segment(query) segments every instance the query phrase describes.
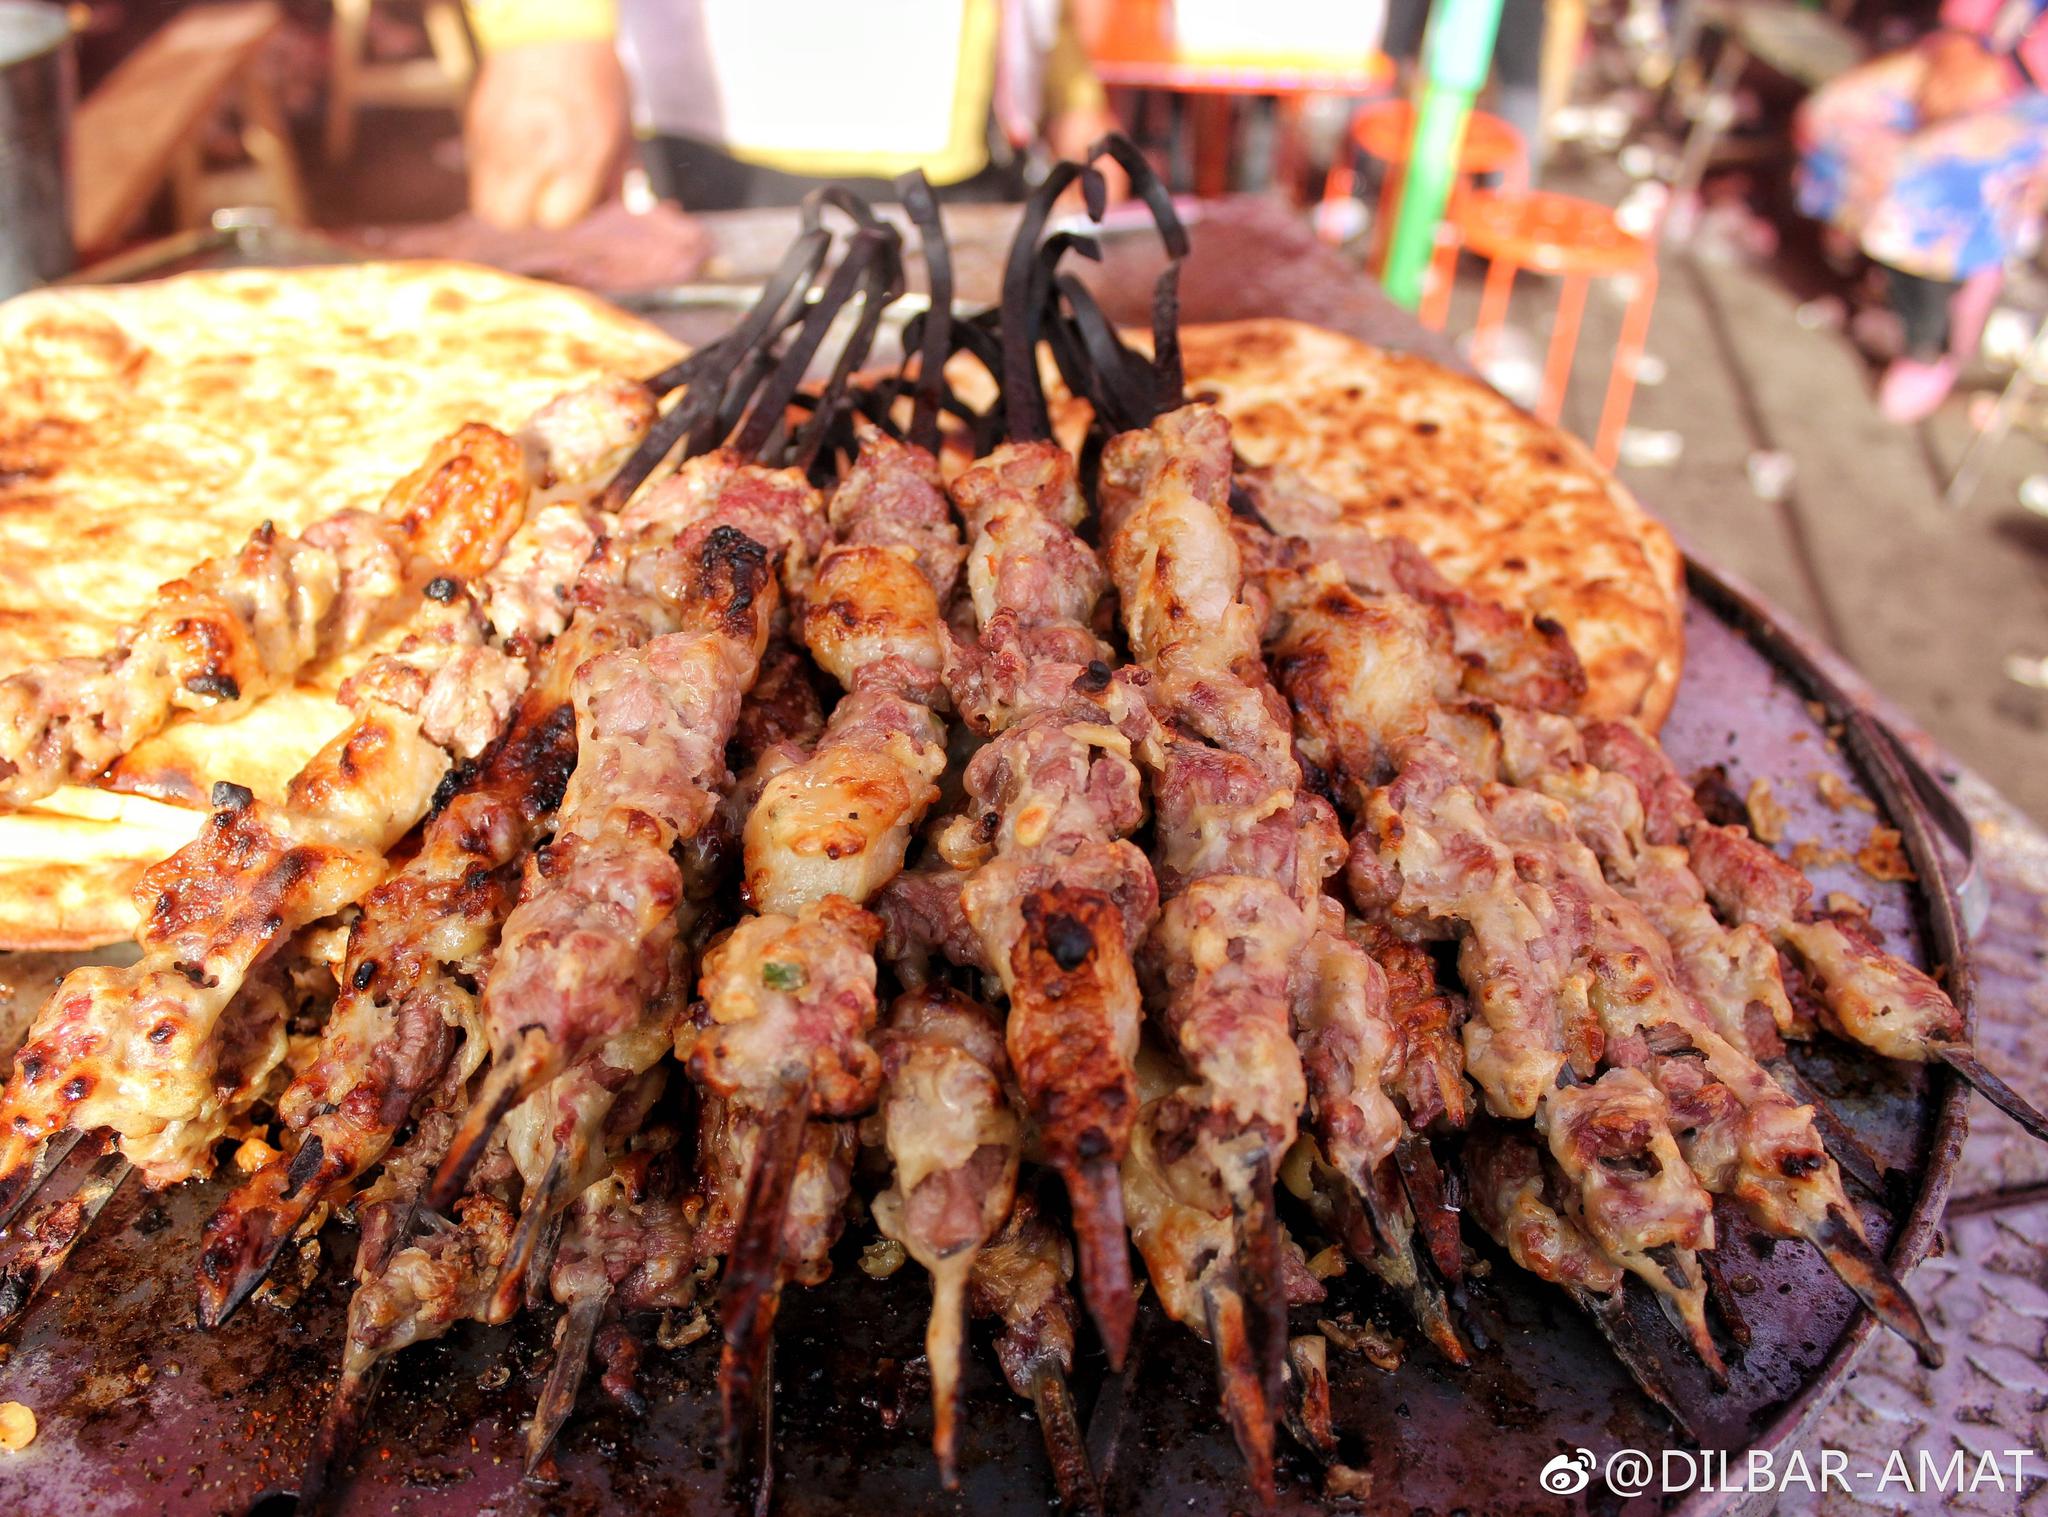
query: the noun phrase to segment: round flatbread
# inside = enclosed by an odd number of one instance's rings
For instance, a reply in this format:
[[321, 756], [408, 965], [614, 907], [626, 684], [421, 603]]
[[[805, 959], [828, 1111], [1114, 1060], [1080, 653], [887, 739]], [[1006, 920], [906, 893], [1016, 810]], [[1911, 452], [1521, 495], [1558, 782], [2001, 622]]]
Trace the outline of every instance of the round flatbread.
[[1656, 727], [1671, 707], [1682, 663], [1683, 562], [1671, 537], [1575, 438], [1521, 410], [1484, 383], [1434, 364], [1295, 321], [1255, 320], [1186, 328], [1182, 337], [1188, 392], [1211, 399], [1231, 422], [1235, 444], [1248, 463], [1291, 467], [1373, 531], [1410, 538], [1452, 581], [1505, 605], [1549, 617], [1565, 627], [1588, 673], [1587, 713], [1600, 717], [1634, 716]]
[[[40, 658], [105, 651], [161, 583], [209, 556], [232, 551], [265, 519], [291, 532], [344, 507], [374, 507], [444, 434], [473, 419], [511, 430], [558, 391], [605, 375], [654, 373], [681, 351], [667, 335], [586, 294], [469, 265], [422, 262], [191, 274], [142, 285], [40, 291], [0, 305], [0, 675]], [[271, 796], [346, 719], [332, 692], [360, 656], [323, 667], [233, 722], [182, 719], [123, 759], [111, 784], [145, 801], [67, 789], [36, 810], [0, 817], [0, 947], [77, 947], [120, 940], [136, 923], [127, 890], [142, 868], [191, 831], [212, 781], [226, 778]]]

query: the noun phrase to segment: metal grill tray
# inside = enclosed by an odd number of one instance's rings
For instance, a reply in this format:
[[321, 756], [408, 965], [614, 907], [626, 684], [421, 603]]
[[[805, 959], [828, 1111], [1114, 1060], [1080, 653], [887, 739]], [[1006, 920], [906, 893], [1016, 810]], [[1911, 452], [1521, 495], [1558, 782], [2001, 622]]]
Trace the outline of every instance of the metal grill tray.
[[[347, 1230], [329, 1228], [330, 1267], [291, 1312], [254, 1305], [214, 1335], [196, 1330], [192, 1281], [199, 1228], [224, 1191], [217, 1181], [152, 1196], [133, 1186], [115, 1201], [54, 1291], [28, 1313], [0, 1390], [37, 1408], [43, 1430], [29, 1452], [0, 1463], [0, 1508], [24, 1517], [91, 1512], [242, 1513], [292, 1481], [334, 1371], [343, 1325]], [[557, 1485], [521, 1486], [521, 1430], [545, 1370], [552, 1318], [530, 1316], [505, 1329], [466, 1326], [395, 1361], [340, 1508], [349, 1513], [728, 1511], [715, 1456], [715, 1345], [647, 1354], [644, 1417], [614, 1406], [592, 1384], [559, 1443]], [[1371, 1505], [1440, 1513], [1560, 1509], [1534, 1486], [1535, 1473], [1557, 1449], [1682, 1446], [1564, 1297], [1498, 1259], [1467, 1291], [1468, 1318], [1486, 1341], [1474, 1369], [1455, 1372], [1417, 1341], [1392, 1375], [1332, 1350], [1333, 1398], [1346, 1461], [1373, 1476]], [[968, 1376], [961, 1491], [943, 1493], [932, 1469], [921, 1337], [928, 1290], [915, 1268], [875, 1283], [851, 1265], [853, 1238], [827, 1286], [787, 1295], [777, 1346], [776, 1511], [789, 1514], [1038, 1511], [1052, 1487], [1027, 1409], [1004, 1389], [982, 1344]], [[1686, 679], [1664, 737], [1682, 768], [1739, 760], [1742, 775], [1769, 774], [1791, 815], [1786, 835], [1853, 852], [1873, 819], [1822, 805], [1810, 777], [1828, 770], [1869, 796], [1901, 831], [1924, 889], [1876, 884], [1852, 869], [1819, 872], [1818, 885], [1861, 895], [1886, 937], [1967, 994], [1968, 975], [1942, 861], [1910, 787], [1856, 736], [1870, 719], [1842, 701], [1761, 609], [1696, 568]], [[1754, 1342], [1717, 1394], [1653, 1308], [1639, 1313], [1712, 1447], [1784, 1445], [1841, 1385], [1873, 1324], [1810, 1248], [1728, 1241], [1740, 1255]], [[1206, 1348], [1146, 1305], [1130, 1370], [1119, 1380], [1085, 1360], [1075, 1378], [1113, 1511], [1153, 1514], [1211, 1511], [1246, 1499], [1234, 1445], [1215, 1413]], [[1867, 1143], [1911, 1178], [1889, 1216], [1865, 1208], [1875, 1237], [1903, 1272], [1927, 1254], [1964, 1131], [1962, 1093], [1950, 1075], [1822, 1047], [1804, 1062]], [[1395, 1307], [1354, 1272], [1298, 1322], [1349, 1309], [1413, 1340]], [[1327, 1510], [1311, 1468], [1291, 1455], [1282, 1476], [1282, 1512]], [[1734, 1498], [1694, 1497], [1682, 1510], [1719, 1513]]]
[[[350, 1232], [330, 1226], [324, 1273], [290, 1312], [252, 1305], [214, 1335], [196, 1330], [193, 1281], [199, 1228], [226, 1190], [212, 1181], [152, 1197], [133, 1184], [114, 1201], [48, 1297], [30, 1309], [0, 1375], [0, 1397], [28, 1402], [42, 1421], [37, 1443], [0, 1463], [0, 1510], [26, 1517], [95, 1513], [281, 1513], [332, 1379], [343, 1331]], [[1465, 1289], [1465, 1318], [1486, 1341], [1472, 1370], [1445, 1367], [1375, 1284], [1352, 1272], [1296, 1324], [1350, 1310], [1410, 1340], [1403, 1364], [1390, 1375], [1333, 1348], [1329, 1366], [1343, 1461], [1371, 1476], [1363, 1508], [1432, 1514], [1609, 1511], [1619, 1504], [1596, 1489], [1571, 1500], [1542, 1493], [1535, 1474], [1559, 1449], [1684, 1446], [1564, 1297], [1490, 1252], [1491, 1270]], [[553, 1314], [529, 1315], [500, 1330], [468, 1325], [395, 1361], [337, 1507], [345, 1513], [723, 1512], [733, 1510], [716, 1458], [715, 1344], [647, 1354], [641, 1374], [644, 1416], [616, 1406], [591, 1382], [556, 1448], [557, 1483], [521, 1484], [522, 1431], [547, 1365]], [[1832, 772], [1900, 829], [1919, 884], [1877, 884], [1849, 865], [1816, 869], [1816, 886], [1863, 898], [1891, 948], [1938, 972], [1969, 1014], [1973, 981], [1938, 822], [1941, 798], [1906, 772], [1911, 757], [1760, 602], [1693, 562], [1685, 679], [1663, 739], [1682, 770], [1724, 764], [1737, 790], [1766, 775], [1789, 814], [1785, 835], [1853, 853], [1874, 818], [1822, 804], [1812, 777]], [[941, 1491], [929, 1453], [928, 1383], [920, 1356], [928, 1289], [914, 1266], [878, 1283], [855, 1269], [856, 1234], [825, 1287], [788, 1292], [778, 1329], [774, 1511], [791, 1515], [1034, 1512], [1051, 1508], [1051, 1482], [1028, 1407], [1008, 1394], [978, 1328], [965, 1381], [961, 1490]], [[1710, 1447], [1790, 1447], [1848, 1381], [1875, 1324], [1809, 1247], [1728, 1236], [1754, 1338], [1725, 1393], [1713, 1391], [1678, 1337], [1646, 1301], [1637, 1313]], [[1208, 1350], [1146, 1299], [1125, 1376], [1084, 1355], [1075, 1388], [1112, 1512], [1205, 1513], [1250, 1507], [1234, 1445], [1215, 1410]], [[1968, 1092], [1947, 1070], [1897, 1066], [1825, 1043], [1797, 1057], [1867, 1145], [1901, 1171], [1886, 1211], [1864, 1207], [1873, 1238], [1903, 1275], [1931, 1251], [1965, 1133]], [[1188, 272], [1198, 292], [1205, 246], [1224, 263], [1240, 262], [1248, 239], [1301, 287], [1277, 304], [1391, 346], [1442, 347], [1342, 272], [1321, 269], [1326, 250], [1260, 209], [1213, 215]], [[177, 267], [333, 261], [327, 246], [245, 226], [165, 248]], [[1283, 1455], [1280, 1512], [1331, 1510], [1305, 1459]], [[25, 954], [0, 963], [18, 996], [32, 1001], [49, 965]], [[1742, 1497], [1706, 1493], [1670, 1506], [1692, 1517], [1742, 1510]], [[120, 278], [168, 272], [169, 258], [134, 260]], [[1248, 313], [1189, 300], [1189, 321]], [[1153, 270], [1142, 261], [1114, 282], [1142, 292]], [[1885, 1354], [1882, 1363], [1909, 1379], [1911, 1355]]]

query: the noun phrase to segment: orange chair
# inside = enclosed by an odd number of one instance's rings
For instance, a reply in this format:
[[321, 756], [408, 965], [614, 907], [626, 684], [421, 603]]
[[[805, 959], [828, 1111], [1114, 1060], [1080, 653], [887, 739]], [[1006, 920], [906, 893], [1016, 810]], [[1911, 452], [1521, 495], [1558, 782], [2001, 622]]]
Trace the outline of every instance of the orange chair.
[[[1398, 214], [1415, 123], [1415, 107], [1406, 99], [1391, 99], [1362, 106], [1353, 116], [1347, 130], [1346, 147], [1328, 175], [1316, 222], [1327, 239], [1336, 240], [1332, 209], [1352, 197], [1356, 183], [1355, 153], [1363, 152], [1384, 165], [1371, 265], [1378, 266]], [[1459, 157], [1457, 186], [1453, 193], [1453, 204], [1480, 178], [1498, 174], [1506, 188], [1520, 191], [1528, 188], [1529, 163], [1526, 145], [1520, 134], [1501, 118], [1476, 110], [1470, 113]]]
[[1447, 316], [1458, 253], [1467, 250], [1489, 261], [1472, 342], [1474, 362], [1481, 364], [1504, 322], [1516, 273], [1523, 268], [1563, 280], [1547, 357], [1538, 416], [1554, 424], [1559, 419], [1576, 352], [1589, 283], [1594, 277], [1629, 280], [1633, 287], [1616, 348], [1594, 448], [1601, 465], [1612, 468], [1632, 400], [1637, 368], [1645, 346], [1658, 281], [1654, 245], [1621, 229], [1612, 210], [1589, 200], [1547, 192], [1517, 194], [1476, 192], [1462, 197], [1449, 216], [1450, 235], [1440, 240], [1420, 315], [1425, 325], [1441, 330]]

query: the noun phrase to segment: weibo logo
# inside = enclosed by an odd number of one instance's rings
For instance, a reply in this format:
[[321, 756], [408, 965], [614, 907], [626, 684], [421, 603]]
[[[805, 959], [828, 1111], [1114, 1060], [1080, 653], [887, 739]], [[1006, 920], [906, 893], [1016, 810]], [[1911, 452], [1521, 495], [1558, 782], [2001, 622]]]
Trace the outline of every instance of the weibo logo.
[[1552, 1494], [1571, 1495], [1584, 1491], [1589, 1485], [1596, 1466], [1596, 1457], [1590, 1450], [1580, 1448], [1569, 1452], [1556, 1455], [1545, 1464], [1539, 1474], [1539, 1481], [1544, 1490]]

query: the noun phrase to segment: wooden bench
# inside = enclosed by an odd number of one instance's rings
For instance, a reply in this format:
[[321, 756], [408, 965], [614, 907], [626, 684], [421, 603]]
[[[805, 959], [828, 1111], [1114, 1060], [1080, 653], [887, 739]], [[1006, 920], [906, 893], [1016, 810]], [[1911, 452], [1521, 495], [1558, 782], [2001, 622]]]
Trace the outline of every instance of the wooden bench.
[[242, 146], [285, 222], [300, 226], [307, 220], [306, 203], [286, 129], [260, 60], [264, 45], [284, 22], [283, 10], [274, 0], [238, 0], [181, 10], [129, 56], [80, 105], [73, 122], [73, 235], [81, 255], [103, 254], [136, 227], [167, 180], [172, 183], [180, 225], [201, 224], [208, 213], [209, 176], [204, 165], [205, 134], [225, 108], [235, 108]]
[[377, 62], [368, 58], [368, 33], [374, 0], [334, 0], [324, 150], [329, 162], [342, 163], [354, 152], [358, 114], [364, 106], [461, 110], [476, 71], [476, 57], [458, 0], [425, 0], [417, 7], [429, 47], [428, 56]]

